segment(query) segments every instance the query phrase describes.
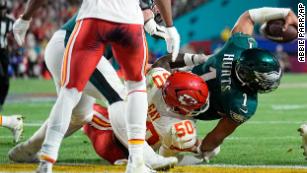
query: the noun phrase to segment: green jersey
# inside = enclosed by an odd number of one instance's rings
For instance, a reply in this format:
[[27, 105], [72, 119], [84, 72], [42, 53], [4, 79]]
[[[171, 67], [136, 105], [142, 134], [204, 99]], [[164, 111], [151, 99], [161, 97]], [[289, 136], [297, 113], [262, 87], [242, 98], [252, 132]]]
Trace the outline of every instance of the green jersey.
[[249, 48], [254, 48], [258, 46], [255, 39], [248, 35], [241, 33], [235, 33], [225, 44], [223, 48], [219, 52], [215, 54], [211, 57], [203, 64], [197, 66], [192, 69], [192, 72], [204, 78], [208, 85], [210, 93], [210, 106], [209, 110], [201, 114], [196, 117], [197, 119], [206, 120], [218, 119], [222, 117], [222, 116], [226, 116], [238, 123], [242, 123], [244, 122], [254, 115], [257, 107], [257, 92], [252, 92], [242, 86], [235, 76], [234, 66], [236, 61], [240, 56], [243, 51]]

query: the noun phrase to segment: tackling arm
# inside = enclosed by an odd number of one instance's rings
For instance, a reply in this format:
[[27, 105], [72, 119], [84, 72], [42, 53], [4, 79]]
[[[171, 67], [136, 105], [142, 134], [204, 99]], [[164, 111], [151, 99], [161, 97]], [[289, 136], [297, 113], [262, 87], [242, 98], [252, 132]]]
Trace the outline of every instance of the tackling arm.
[[31, 18], [34, 14], [41, 6], [47, 2], [47, 0], [29, 0], [27, 3], [26, 8], [22, 16], [20, 17], [24, 20], [30, 20]]
[[178, 55], [175, 62], [172, 61], [172, 56], [170, 55], [166, 55], [158, 59], [152, 66], [152, 68], [159, 67], [161, 67], [169, 71], [171, 70], [169, 69], [179, 68], [187, 66], [193, 66], [201, 64], [207, 61], [210, 56], [209, 56], [202, 54], [195, 54], [185, 53], [183, 54], [178, 54]]

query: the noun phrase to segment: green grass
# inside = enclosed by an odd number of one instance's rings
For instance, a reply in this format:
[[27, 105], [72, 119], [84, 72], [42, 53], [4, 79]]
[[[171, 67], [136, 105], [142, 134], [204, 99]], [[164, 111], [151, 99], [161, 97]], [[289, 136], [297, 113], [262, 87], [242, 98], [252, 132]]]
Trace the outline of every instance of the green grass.
[[[268, 94], [259, 95], [259, 106], [255, 116], [245, 124], [240, 127], [232, 134], [230, 138], [225, 140], [220, 154], [210, 163], [217, 164], [229, 164], [252, 165], [264, 164], [267, 165], [303, 165], [307, 166], [307, 161], [304, 160], [300, 147], [301, 143], [301, 139], [296, 130], [299, 127], [300, 123], [307, 122], [307, 75], [286, 74], [283, 78], [281, 87], [277, 90]], [[66, 163], [105, 163], [105, 161], [101, 161], [94, 151], [86, 136], [81, 133], [83, 132], [79, 132], [64, 141], [60, 151], [59, 162]], [[43, 122], [47, 117], [52, 106], [52, 102], [8, 102], [5, 107], [3, 114], [21, 114], [26, 117], [25, 123]], [[52, 81], [38, 80], [12, 80], [10, 94], [14, 96], [24, 93], [46, 94], [55, 92]], [[10, 131], [0, 127], [0, 164], [9, 163], [7, 156], [7, 152], [13, 145]], [[198, 122], [198, 129], [200, 137], [204, 136], [209, 131], [214, 127], [217, 121], [209, 122]], [[25, 126], [25, 138], [29, 138], [38, 127], [33, 127]]]

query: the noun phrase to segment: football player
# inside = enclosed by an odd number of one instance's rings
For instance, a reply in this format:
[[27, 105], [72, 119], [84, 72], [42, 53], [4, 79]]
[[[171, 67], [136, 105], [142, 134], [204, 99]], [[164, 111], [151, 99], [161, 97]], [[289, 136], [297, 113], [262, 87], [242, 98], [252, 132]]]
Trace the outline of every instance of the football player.
[[5, 116], [0, 114], [0, 127], [4, 127], [10, 129], [12, 131], [13, 135], [13, 141], [14, 143], [18, 143], [20, 140], [22, 136], [23, 132], [23, 117], [21, 115], [17, 115]]
[[[82, 92], [99, 61], [104, 51], [106, 44], [111, 44], [115, 57], [122, 68], [124, 73], [125, 83], [128, 92], [127, 96], [128, 104], [127, 110], [121, 113], [126, 114], [127, 129], [129, 145], [129, 161], [127, 167], [126, 172], [145, 172], [145, 166], [143, 156], [143, 146], [145, 137], [147, 104], [146, 99], [146, 84], [144, 76], [144, 69], [146, 62], [147, 49], [143, 31], [143, 17], [137, 0], [132, 1], [122, 0], [111, 1], [105, 0], [96, 1], [84, 0], [78, 14], [78, 21], [68, 42], [62, 66], [61, 88], [58, 95], [57, 100], [51, 111], [45, 139], [41, 151], [41, 161], [38, 168], [38, 172], [52, 172], [52, 167], [58, 156], [58, 151], [62, 140], [68, 128], [73, 108], [78, 104], [81, 98]], [[171, 1], [157, 0], [156, 2], [159, 7], [166, 24], [167, 44], [168, 50], [173, 53], [175, 59], [179, 50], [179, 35], [173, 24], [171, 13]], [[14, 35], [22, 42], [27, 27], [23, 27], [24, 20], [26, 15], [22, 15], [15, 23]], [[113, 111], [123, 111], [123, 109], [116, 109]], [[35, 6], [29, 2], [28, 6]], [[31, 9], [27, 6], [26, 10]], [[35, 0], [30, 2], [36, 2]]]
[[[198, 113], [207, 109], [209, 105], [208, 100], [208, 89], [206, 83], [199, 77], [190, 73], [184, 72], [176, 72], [172, 74], [161, 68], [153, 69], [146, 75], [148, 83], [147, 84], [149, 108], [148, 109], [146, 141], [149, 145], [162, 156], [177, 156], [178, 153], [185, 152], [191, 152], [196, 150], [198, 144], [196, 126], [192, 117]], [[109, 160], [110, 163], [114, 163], [118, 160], [128, 158], [125, 154], [125, 150], [120, 143], [125, 144], [124, 142], [127, 138], [125, 131], [127, 130], [121, 116], [108, 116], [107, 109], [95, 104], [96, 112], [94, 116], [94, 121], [84, 126], [84, 130], [91, 141], [96, 153], [104, 159]], [[154, 158], [152, 153], [147, 153], [148, 158]], [[156, 165], [152, 163], [153, 167], [158, 168], [159, 165]], [[114, 130], [116, 138], [111, 135]], [[117, 151], [115, 154], [113, 150]], [[110, 121], [112, 125], [111, 128]]]
[[[104, 100], [104, 95], [110, 104], [109, 108], [118, 107], [113, 109], [122, 109], [117, 105], [121, 105], [125, 94], [126, 94], [124, 87], [109, 63], [103, 58], [99, 63], [90, 80], [90, 81], [85, 88], [84, 92], [78, 105], [74, 109], [70, 125], [66, 134], [66, 136], [71, 134], [78, 129], [85, 123], [92, 120], [92, 106], [95, 98]], [[60, 65], [63, 59], [64, 48], [73, 29], [75, 24], [76, 15], [71, 19], [58, 31], [53, 36], [46, 47], [45, 54], [45, 58], [47, 66], [53, 76], [57, 92], [59, 92], [60, 84], [61, 67]], [[10, 158], [15, 161], [31, 161], [35, 159], [35, 155], [42, 144], [45, 137], [47, 120], [42, 127], [27, 141], [12, 149], [9, 153]], [[170, 164], [174, 165], [177, 161], [173, 157], [168, 159], [160, 160], [161, 165], [166, 165]], [[156, 28], [148, 27], [145, 23], [145, 29], [148, 28], [152, 31]], [[150, 15], [144, 15], [144, 17], [150, 20]], [[155, 35], [155, 32], [150, 33]]]
[[252, 9], [243, 13], [237, 21], [232, 30], [232, 35], [220, 51], [212, 55], [208, 56], [201, 54], [180, 54], [175, 62], [171, 62], [171, 57], [167, 56], [162, 58], [151, 67], [161, 66], [167, 69], [172, 68], [176, 68], [184, 66], [192, 66], [192, 72], [202, 77], [208, 84], [210, 95], [210, 106], [208, 110], [195, 116], [195, 119], [202, 120], [211, 120], [220, 119], [215, 128], [203, 139], [198, 151], [202, 155], [210, 155], [213, 157], [218, 154], [219, 148], [225, 138], [233, 133], [238, 127], [249, 119], [254, 115], [257, 108], [258, 98], [258, 93], [267, 93], [276, 89], [279, 85], [282, 73], [278, 60], [272, 54], [265, 50], [257, 48], [257, 42], [252, 36], [255, 24], [260, 24], [267, 21], [281, 18], [285, 20], [285, 28], [289, 25], [293, 25], [297, 26], [297, 18], [293, 11], [287, 8], [270, 8], [266, 7], [264, 8]]

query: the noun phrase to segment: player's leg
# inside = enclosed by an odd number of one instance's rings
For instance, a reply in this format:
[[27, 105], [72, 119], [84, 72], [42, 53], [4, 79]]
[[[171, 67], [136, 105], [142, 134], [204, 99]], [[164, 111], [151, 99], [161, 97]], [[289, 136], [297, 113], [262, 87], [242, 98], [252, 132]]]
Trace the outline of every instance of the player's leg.
[[23, 130], [23, 117], [21, 115], [17, 115], [5, 116], [0, 114], [0, 126], [5, 127], [11, 130], [13, 134], [13, 142], [17, 143], [18, 142], [19, 142], [22, 136]]
[[[58, 93], [60, 87], [61, 71], [61, 65], [64, 53], [65, 49], [64, 45], [64, 41], [66, 33], [66, 31], [62, 30], [57, 30], [53, 35], [46, 46], [44, 54], [46, 65], [52, 76], [55, 86], [57, 93]], [[47, 127], [48, 119], [47, 119], [37, 131], [27, 140], [13, 147], [8, 153], [10, 160], [17, 162], [34, 162], [38, 161], [37, 154], [41, 147], [44, 140]]]
[[52, 76], [53, 80], [55, 84], [57, 95], [58, 93], [60, 88], [61, 76], [61, 65], [62, 63], [65, 50], [64, 43], [66, 32], [65, 30], [57, 30], [53, 35], [46, 46], [44, 54], [44, 57], [46, 65]]
[[[108, 110], [110, 115], [109, 117], [112, 125], [112, 129], [116, 137], [125, 147], [129, 147], [127, 133], [124, 133], [128, 131], [127, 130], [125, 122], [123, 120], [121, 115], [124, 115], [125, 109], [126, 109], [124, 104], [117, 104], [121, 102], [117, 102], [109, 106]], [[145, 164], [150, 166], [153, 169], [166, 169], [172, 167], [178, 162], [176, 158], [174, 157], [163, 157], [157, 154], [150, 146], [145, 140], [144, 145], [144, 158]], [[123, 108], [119, 109], [121, 105], [122, 107]]]
[[97, 154], [102, 158], [108, 161], [110, 162], [108, 163], [114, 164], [117, 160], [126, 159], [128, 158], [128, 152], [126, 148], [118, 141], [116, 137], [115, 137], [110, 124], [108, 111], [106, 107], [103, 107], [97, 104], [94, 107], [94, 112], [95, 112], [91, 123], [84, 125], [83, 129], [85, 133], [89, 138]]
[[[27, 140], [13, 147], [8, 153], [10, 160], [17, 162], [24, 162], [29, 163], [38, 161], [38, 153], [42, 146], [45, 136], [47, 127], [48, 119], [47, 119], [39, 129]], [[93, 116], [93, 107], [95, 100], [95, 99], [89, 96], [83, 94], [79, 102], [75, 108], [73, 109], [73, 113], [71, 119], [67, 132], [65, 134], [65, 138], [71, 135], [78, 130], [85, 124], [91, 121]]]
[[62, 140], [68, 128], [73, 108], [76, 106], [81, 98], [82, 92], [90, 76], [94, 70], [103, 52], [104, 47], [101, 43], [96, 31], [98, 28], [96, 24], [96, 19], [86, 19], [78, 22], [69, 40], [62, 65], [62, 78], [61, 82], [62, 86], [59, 92], [58, 97], [51, 111], [45, 138], [42, 148], [40, 158], [41, 162], [37, 172], [51, 172], [52, 168], [52, 164], [56, 161], [58, 155], [58, 151]]
[[[126, 110], [127, 114], [126, 117], [128, 141], [129, 156], [129, 160], [126, 172], [133, 171], [137, 165], [141, 165], [141, 162], [143, 162], [143, 147], [145, 138], [146, 126], [146, 119], [148, 103], [147, 102], [146, 83], [144, 73], [144, 69], [146, 64], [147, 58], [147, 48], [144, 34], [142, 25], [122, 25], [115, 29], [123, 32], [118, 32], [116, 37], [120, 36], [121, 39], [112, 41], [113, 54], [123, 70], [125, 78], [125, 85], [127, 89], [128, 93], [128, 105]], [[115, 33], [109, 33], [109, 38], [112, 40], [112, 36], [115, 36]]]
[[4, 102], [8, 93], [9, 87], [9, 78], [8, 73], [9, 57], [8, 53], [6, 49], [0, 49], [0, 83], [0, 112], [1, 112]]

